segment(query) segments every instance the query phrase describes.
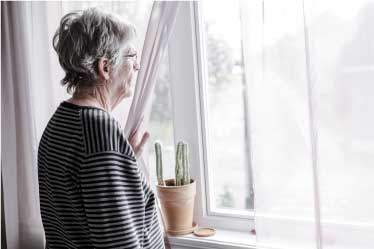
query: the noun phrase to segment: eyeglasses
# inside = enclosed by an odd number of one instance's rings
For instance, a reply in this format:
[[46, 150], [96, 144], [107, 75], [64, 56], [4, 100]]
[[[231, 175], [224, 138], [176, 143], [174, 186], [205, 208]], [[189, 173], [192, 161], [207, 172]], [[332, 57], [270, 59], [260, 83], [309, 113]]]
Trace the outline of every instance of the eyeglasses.
[[130, 54], [123, 56], [128, 59], [129, 58], [133, 59], [133, 66], [134, 70], [139, 70], [140, 68], [140, 66], [138, 62], [137, 61], [137, 53], [132, 53], [134, 54]]
[[138, 60], [137, 59], [137, 53], [132, 53], [134, 54], [130, 54], [123, 56], [126, 58], [133, 58], [134, 61]]

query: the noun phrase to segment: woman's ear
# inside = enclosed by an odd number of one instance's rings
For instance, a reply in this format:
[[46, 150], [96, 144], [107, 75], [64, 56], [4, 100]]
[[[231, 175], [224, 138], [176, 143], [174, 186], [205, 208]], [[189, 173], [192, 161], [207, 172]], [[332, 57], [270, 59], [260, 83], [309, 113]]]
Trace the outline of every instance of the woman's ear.
[[108, 80], [110, 76], [111, 69], [111, 65], [109, 64], [109, 60], [107, 58], [103, 57], [99, 59], [98, 64], [98, 73], [101, 79]]

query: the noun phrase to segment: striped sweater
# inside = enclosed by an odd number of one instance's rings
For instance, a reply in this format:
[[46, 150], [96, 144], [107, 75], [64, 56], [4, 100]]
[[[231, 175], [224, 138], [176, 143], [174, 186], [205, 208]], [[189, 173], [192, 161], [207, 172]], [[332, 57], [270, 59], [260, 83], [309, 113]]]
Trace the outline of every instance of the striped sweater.
[[164, 249], [163, 237], [157, 214], [154, 192], [147, 183], [143, 174], [138, 167], [134, 152], [118, 123], [108, 112], [98, 108], [80, 106], [64, 101], [59, 106], [50, 120], [41, 138], [38, 151], [38, 171], [41, 215], [46, 237], [46, 248], [50, 249], [59, 248], [125, 248]]

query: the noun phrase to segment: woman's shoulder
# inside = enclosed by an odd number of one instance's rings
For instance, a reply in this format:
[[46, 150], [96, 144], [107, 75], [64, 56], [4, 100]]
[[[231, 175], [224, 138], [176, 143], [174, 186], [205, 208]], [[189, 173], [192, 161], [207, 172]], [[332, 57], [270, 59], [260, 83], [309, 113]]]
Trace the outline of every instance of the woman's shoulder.
[[97, 153], [101, 152], [110, 151], [114, 151], [122, 153], [128, 156], [135, 157], [135, 154], [130, 144], [125, 136], [124, 131], [121, 126], [115, 118], [107, 112], [103, 110], [96, 108], [86, 108], [82, 110], [82, 116], [83, 134], [86, 151], [87, 154]]

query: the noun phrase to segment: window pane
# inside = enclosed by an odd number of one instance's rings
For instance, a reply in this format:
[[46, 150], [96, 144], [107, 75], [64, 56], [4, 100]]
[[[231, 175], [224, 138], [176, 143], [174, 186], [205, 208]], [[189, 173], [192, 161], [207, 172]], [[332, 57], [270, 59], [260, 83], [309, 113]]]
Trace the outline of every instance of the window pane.
[[149, 157], [148, 164], [150, 168], [150, 175], [152, 186], [153, 188], [157, 182], [156, 169], [156, 161], [154, 143], [158, 140], [162, 145], [162, 152], [163, 174], [164, 179], [174, 178], [174, 165], [175, 161], [174, 150], [173, 122], [171, 94], [168, 56], [166, 52], [166, 54], [161, 61], [158, 73], [158, 77], [153, 94], [152, 106], [149, 123], [150, 138], [148, 144], [148, 149]]
[[241, 29], [238, 1], [202, 1], [201, 6], [204, 28], [206, 58], [208, 71], [207, 94], [207, 125], [208, 129], [207, 140], [209, 151], [208, 162], [211, 209], [230, 209], [249, 210], [253, 208], [251, 193], [251, 182], [250, 173], [248, 127], [246, 106], [247, 100], [247, 93], [242, 60]]

